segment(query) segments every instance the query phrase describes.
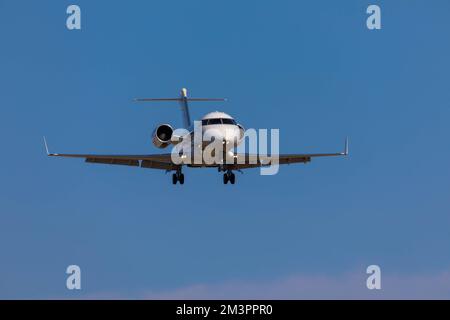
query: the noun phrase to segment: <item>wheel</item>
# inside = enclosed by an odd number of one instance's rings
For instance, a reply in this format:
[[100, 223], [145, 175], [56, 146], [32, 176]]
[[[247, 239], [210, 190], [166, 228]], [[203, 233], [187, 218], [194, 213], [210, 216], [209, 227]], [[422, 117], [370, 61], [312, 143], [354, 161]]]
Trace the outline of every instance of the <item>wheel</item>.
[[228, 183], [228, 175], [225, 173], [223, 176], [223, 183], [226, 184]]
[[232, 185], [233, 184], [234, 186], [235, 182], [235, 174], [233, 173], [231, 173], [229, 179]]
[[184, 183], [184, 174], [181, 173], [178, 179], [181, 185], [185, 184]]
[[175, 185], [177, 183], [178, 179], [176, 174], [174, 173], [172, 176], [172, 183]]

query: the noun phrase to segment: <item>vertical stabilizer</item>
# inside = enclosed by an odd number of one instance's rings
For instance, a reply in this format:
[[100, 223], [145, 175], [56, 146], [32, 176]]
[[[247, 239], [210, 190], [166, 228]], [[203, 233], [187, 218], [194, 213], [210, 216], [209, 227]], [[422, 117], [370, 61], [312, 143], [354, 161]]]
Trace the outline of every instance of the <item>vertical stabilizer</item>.
[[181, 91], [180, 101], [179, 101], [182, 113], [182, 119], [184, 128], [186, 128], [186, 129], [191, 127], [191, 122], [188, 105], [187, 90], [186, 88], [182, 88]]

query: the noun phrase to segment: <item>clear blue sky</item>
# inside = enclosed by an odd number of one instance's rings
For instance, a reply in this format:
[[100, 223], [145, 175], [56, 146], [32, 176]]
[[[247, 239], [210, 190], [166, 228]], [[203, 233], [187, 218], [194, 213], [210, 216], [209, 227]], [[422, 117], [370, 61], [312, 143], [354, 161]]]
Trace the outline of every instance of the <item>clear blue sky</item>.
[[[0, 0], [0, 134], [2, 145], [0, 167], [0, 298], [152, 297], [204, 288], [206, 298], [227, 287], [229, 297], [239, 297], [241, 286], [264, 287], [268, 297], [309, 297], [301, 286], [293, 288], [289, 278], [311, 279], [323, 279], [317, 297], [336, 296], [333, 279], [363, 278], [346, 288], [356, 296], [388, 297], [393, 292], [406, 297], [413, 285], [418, 290], [440, 277], [449, 281], [439, 291], [432, 286], [423, 295], [450, 298], [450, 186], [449, 118], [450, 114], [450, 2], [445, 0], [351, 1], [84, 1], [24, 1]], [[81, 160], [46, 158], [41, 137], [46, 134], [52, 152], [145, 153], [161, 152], [151, 145], [151, 131], [161, 121], [181, 126], [178, 106], [132, 104], [132, 97], [174, 95], [185, 86], [193, 96], [224, 96], [230, 99], [225, 105], [204, 104], [191, 107], [193, 118], [217, 109], [228, 112], [247, 128], [279, 128], [281, 153], [341, 151], [345, 135], [350, 137], [350, 158], [319, 159], [306, 165], [283, 166], [277, 176], [260, 176], [256, 169], [237, 176], [237, 185], [223, 185], [217, 170], [186, 170], [185, 186], [172, 186], [169, 176], [158, 170], [86, 164]], [[384, 279], [382, 292], [357, 291], [365, 286], [365, 268], [371, 264], [381, 265]], [[77, 263], [82, 269], [82, 292], [72, 292], [65, 289], [66, 266]], [[68, 31], [65, 25], [66, 7], [75, 2], [82, 10], [82, 31]], [[374, 3], [382, 7], [382, 31], [369, 31], [365, 25], [367, 5]], [[275, 294], [278, 283], [291, 285], [292, 294]], [[259, 297], [257, 289], [246, 296]]]

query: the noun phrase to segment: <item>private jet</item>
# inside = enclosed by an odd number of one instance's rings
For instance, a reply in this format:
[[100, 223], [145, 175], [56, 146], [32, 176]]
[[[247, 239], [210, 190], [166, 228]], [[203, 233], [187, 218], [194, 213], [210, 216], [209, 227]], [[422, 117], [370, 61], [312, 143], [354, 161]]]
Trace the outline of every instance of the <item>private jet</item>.
[[[184, 166], [195, 168], [217, 168], [219, 173], [223, 171], [223, 183], [235, 184], [236, 178], [234, 171], [240, 171], [244, 169], [268, 166], [267, 157], [256, 154], [234, 152], [235, 147], [245, 139], [245, 130], [243, 126], [237, 123], [233, 117], [223, 112], [216, 111], [206, 114], [201, 120], [201, 131], [208, 141], [219, 139], [223, 144], [223, 154], [220, 161], [213, 163], [198, 162], [174, 163], [172, 153], [159, 154], [127, 155], [77, 154], [50, 153], [45, 136], [44, 141], [47, 156], [55, 157], [84, 158], [87, 163], [134, 166], [136, 167], [158, 169], [172, 172], [172, 184], [184, 184], [185, 179], [182, 170]], [[180, 104], [185, 135], [174, 137], [174, 132], [178, 132], [170, 124], [159, 124], [152, 133], [152, 142], [154, 146], [161, 149], [187, 141], [194, 148], [192, 140], [194, 133], [194, 127], [191, 121], [188, 104], [190, 102], [225, 101], [227, 99], [217, 98], [196, 98], [188, 97], [187, 90], [183, 88], [178, 98], [138, 98], [133, 101], [140, 102], [175, 101]], [[308, 163], [313, 158], [319, 157], [342, 156], [348, 156], [348, 139], [345, 139], [344, 152], [330, 153], [300, 154], [278, 154], [278, 164]], [[208, 145], [203, 143], [197, 147], [204, 150]]]

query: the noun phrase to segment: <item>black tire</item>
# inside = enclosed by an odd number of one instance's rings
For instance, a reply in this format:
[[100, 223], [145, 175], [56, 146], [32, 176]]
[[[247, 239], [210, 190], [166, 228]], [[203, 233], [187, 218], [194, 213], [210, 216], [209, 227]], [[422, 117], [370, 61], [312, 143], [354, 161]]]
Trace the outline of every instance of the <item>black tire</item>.
[[228, 183], [228, 175], [225, 173], [223, 176], [223, 183], [226, 184]]
[[177, 183], [178, 179], [176, 174], [174, 173], [172, 176], [172, 183], [175, 185]]
[[179, 178], [178, 179], [181, 185], [185, 184], [184, 183], [184, 174], [180, 174]]
[[232, 172], [229, 178], [229, 179], [232, 185], [233, 184], [234, 186], [235, 182], [235, 174], [233, 173]]

